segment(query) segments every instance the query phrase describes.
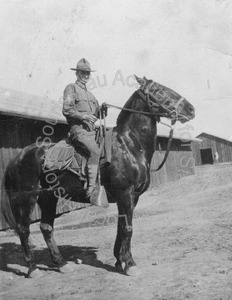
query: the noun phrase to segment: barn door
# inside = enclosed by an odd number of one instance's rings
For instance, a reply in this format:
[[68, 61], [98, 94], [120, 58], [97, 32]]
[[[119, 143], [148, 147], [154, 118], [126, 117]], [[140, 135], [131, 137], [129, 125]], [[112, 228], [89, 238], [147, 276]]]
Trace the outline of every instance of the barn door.
[[202, 164], [213, 164], [213, 157], [212, 148], [206, 148], [204, 149], [200, 149], [201, 157]]

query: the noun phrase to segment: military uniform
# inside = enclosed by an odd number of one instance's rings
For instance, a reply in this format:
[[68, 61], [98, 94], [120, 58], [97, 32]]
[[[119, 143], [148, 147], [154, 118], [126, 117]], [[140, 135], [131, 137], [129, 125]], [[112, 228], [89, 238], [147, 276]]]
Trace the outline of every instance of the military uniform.
[[100, 114], [100, 108], [98, 102], [94, 96], [86, 87], [86, 82], [88, 81], [91, 70], [89, 62], [83, 58], [77, 63], [77, 67], [70, 70], [76, 70], [77, 80], [74, 84], [70, 84], [65, 88], [63, 98], [63, 109], [62, 111], [70, 126], [70, 138], [75, 147], [82, 150], [86, 153], [87, 149], [88, 159], [87, 169], [88, 175], [88, 188], [86, 192], [86, 197], [89, 198], [91, 203], [96, 204], [96, 200], [98, 196], [99, 192], [96, 187], [97, 187], [96, 183], [99, 166], [100, 150], [95, 140], [95, 124], [96, 118], [99, 118]]
[[95, 140], [95, 125], [81, 119], [84, 117], [82, 116], [87, 114], [96, 116], [98, 119], [100, 114], [100, 110], [98, 102], [94, 96], [91, 92], [87, 90], [86, 86], [82, 82], [78, 81], [74, 84], [70, 84], [65, 88], [64, 92], [63, 113], [67, 120], [70, 126], [70, 138], [76, 147], [87, 148], [90, 156], [89, 161], [90, 164], [98, 164], [100, 153], [99, 148]]

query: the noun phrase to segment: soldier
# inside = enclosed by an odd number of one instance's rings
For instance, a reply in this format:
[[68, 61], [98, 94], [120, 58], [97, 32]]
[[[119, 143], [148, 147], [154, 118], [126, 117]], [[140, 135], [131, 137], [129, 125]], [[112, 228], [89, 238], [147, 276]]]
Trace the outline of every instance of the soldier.
[[77, 78], [76, 82], [68, 85], [64, 90], [63, 103], [63, 115], [65, 116], [70, 127], [70, 138], [75, 147], [88, 152], [88, 162], [87, 166], [89, 182], [88, 183], [88, 188], [86, 193], [86, 197], [90, 198], [96, 186], [96, 180], [98, 172], [100, 153], [99, 147], [95, 140], [95, 122], [100, 116], [100, 110], [99, 103], [91, 92], [87, 90], [86, 85], [90, 77], [90, 73], [95, 71], [90, 69], [90, 64], [86, 59], [82, 58], [77, 64], [76, 68], [70, 68], [74, 70]]

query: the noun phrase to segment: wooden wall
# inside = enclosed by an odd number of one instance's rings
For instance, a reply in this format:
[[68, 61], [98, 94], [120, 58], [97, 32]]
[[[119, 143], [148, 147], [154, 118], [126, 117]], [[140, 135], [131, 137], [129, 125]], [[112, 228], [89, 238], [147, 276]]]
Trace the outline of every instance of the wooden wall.
[[167, 138], [158, 137], [157, 141], [158, 141], [155, 153], [154, 154], [151, 165], [151, 182], [150, 187], [155, 187], [161, 184], [181, 179], [183, 177], [195, 174], [195, 170], [194, 169], [195, 163], [190, 143], [186, 143], [181, 141], [182, 140], [174, 139], [172, 142], [172, 146], [169, 155], [165, 164], [161, 170], [157, 171], [156, 170], [162, 161], [166, 152], [167, 144]]
[[232, 161], [232, 142], [229, 141], [215, 136], [204, 133], [203, 133], [197, 137], [202, 140], [202, 143], [193, 143], [193, 158], [194, 156], [196, 166], [202, 165], [200, 150], [200, 149], [211, 148], [213, 154], [217, 151], [219, 155], [219, 163], [230, 162]]

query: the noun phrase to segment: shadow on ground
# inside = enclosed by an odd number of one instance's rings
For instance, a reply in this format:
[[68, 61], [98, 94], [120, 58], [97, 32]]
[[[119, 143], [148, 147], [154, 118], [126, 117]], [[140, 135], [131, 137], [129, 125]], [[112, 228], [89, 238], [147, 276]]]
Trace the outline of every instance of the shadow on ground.
[[[25, 263], [23, 253], [21, 246], [15, 243], [12, 242], [8, 243], [4, 243], [0, 245], [0, 271], [11, 272], [19, 276], [27, 277], [27, 272], [28, 270]], [[97, 259], [97, 248], [93, 247], [82, 247], [67, 245], [59, 246], [59, 250], [65, 259], [74, 263], [78, 259], [82, 260], [82, 264], [104, 269], [109, 272], [119, 272], [116, 268], [108, 264], [103, 263]], [[39, 249], [34, 248], [36, 247], [30, 246], [33, 248], [33, 252], [37, 265], [40, 270], [46, 271], [50, 271], [59, 272], [55, 264], [51, 262], [50, 256], [49, 252], [47, 248]]]

